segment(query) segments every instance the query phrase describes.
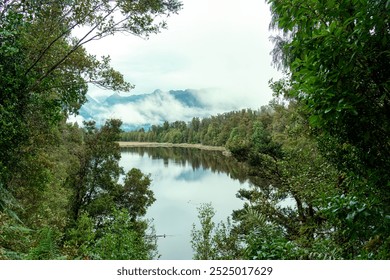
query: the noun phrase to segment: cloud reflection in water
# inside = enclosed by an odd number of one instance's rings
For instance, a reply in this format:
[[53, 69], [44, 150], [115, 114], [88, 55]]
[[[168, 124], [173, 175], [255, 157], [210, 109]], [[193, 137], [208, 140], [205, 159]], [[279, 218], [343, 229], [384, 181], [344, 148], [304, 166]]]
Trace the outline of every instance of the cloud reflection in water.
[[[158, 249], [162, 259], [192, 259], [193, 252], [190, 244], [192, 224], [198, 223], [197, 208], [200, 204], [211, 202], [216, 211], [214, 219], [216, 223], [227, 218], [234, 210], [242, 207], [243, 202], [236, 197], [237, 191], [241, 188], [249, 188], [249, 183], [242, 181], [234, 180], [224, 171], [218, 169], [215, 163], [223, 163], [228, 160], [221, 153], [206, 151], [188, 151], [184, 149], [180, 150], [173, 148], [150, 148], [148, 149], [132, 149], [122, 152], [121, 164], [127, 172], [132, 168], [139, 168], [142, 172], [151, 174], [153, 191], [157, 200], [148, 210], [147, 218], [153, 219], [157, 234], [167, 236], [163, 238], [159, 238]], [[180, 153], [186, 155], [181, 159], [177, 158]], [[172, 149], [177, 151], [172, 153]], [[157, 150], [161, 151], [158, 155]]]

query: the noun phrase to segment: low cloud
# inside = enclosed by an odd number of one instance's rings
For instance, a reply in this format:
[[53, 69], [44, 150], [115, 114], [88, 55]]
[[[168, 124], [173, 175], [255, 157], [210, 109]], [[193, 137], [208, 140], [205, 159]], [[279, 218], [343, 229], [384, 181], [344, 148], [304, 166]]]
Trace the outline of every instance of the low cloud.
[[[213, 88], [206, 99], [214, 99], [213, 108], [231, 104], [237, 104], [243, 108], [253, 104], [259, 107], [268, 103], [272, 96], [272, 92], [268, 86], [268, 81], [272, 78], [276, 80], [282, 75], [271, 65], [272, 59], [270, 53], [273, 49], [273, 45], [268, 38], [273, 35], [268, 29], [271, 18], [270, 8], [266, 1], [248, 0], [243, 4], [239, 4], [235, 1], [215, 0], [211, 1], [205, 0], [183, 0], [184, 6], [178, 15], [173, 16], [168, 19], [168, 29], [158, 34], [150, 36], [149, 40], [143, 40], [138, 37], [119, 34], [86, 45], [87, 51], [98, 56], [110, 54], [113, 67], [122, 73], [126, 79], [136, 86], [135, 91], [139, 93], [150, 92], [157, 88], [168, 90], [176, 88]], [[106, 94], [103, 90], [91, 89], [89, 93], [95, 97]]]
[[188, 122], [194, 117], [202, 118], [217, 114], [240, 109], [237, 105], [237, 100], [229, 98], [223, 98], [225, 92], [215, 89], [209, 89], [205, 90], [198, 90], [190, 91], [192, 95], [199, 104], [192, 106], [185, 105], [185, 100], [178, 100], [172, 93], [159, 91], [161, 92], [145, 95], [145, 97], [134, 102], [120, 103], [107, 107], [107, 103], [99, 101], [90, 97], [89, 102], [83, 106], [78, 116], [73, 116], [69, 118], [68, 122], [75, 122], [82, 124], [82, 120], [88, 120], [93, 119], [100, 125], [104, 123], [107, 119], [113, 119], [111, 118], [121, 119], [126, 127], [139, 127], [147, 125], [157, 125], [161, 124], [165, 121], [171, 122], [178, 121], [183, 121]]
[[171, 95], [167, 93], [161, 93], [159, 94], [150, 96], [140, 101], [135, 103], [119, 104], [112, 107], [113, 116], [122, 120], [124, 123], [136, 125], [151, 124], [159, 124], [164, 121], [172, 122], [178, 120], [188, 121], [195, 116], [199, 116], [203, 117], [209, 114], [202, 108], [187, 107], [177, 100]]

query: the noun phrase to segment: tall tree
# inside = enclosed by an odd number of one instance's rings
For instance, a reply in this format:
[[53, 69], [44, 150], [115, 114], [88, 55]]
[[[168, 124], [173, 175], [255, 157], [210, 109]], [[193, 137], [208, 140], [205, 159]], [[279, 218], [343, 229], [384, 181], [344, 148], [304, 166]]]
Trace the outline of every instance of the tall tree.
[[[390, 197], [389, 193], [390, 179], [390, 94], [390, 6], [388, 1], [333, 1], [269, 0], [273, 17], [271, 25], [284, 33], [275, 40], [274, 58], [276, 63], [288, 72], [291, 80], [285, 85], [289, 90], [280, 90], [300, 102], [308, 116], [311, 124], [316, 130], [320, 146], [325, 156], [337, 165], [340, 172], [340, 185], [344, 190], [344, 198], [329, 198], [335, 224], [340, 227], [340, 243], [348, 241], [344, 257], [353, 258], [360, 256], [362, 248], [369, 248], [373, 255], [386, 251], [389, 246], [388, 234], [390, 227], [388, 216], [390, 212]], [[351, 224], [345, 225], [342, 221], [351, 219]], [[374, 242], [376, 246], [368, 246]], [[348, 203], [351, 207], [345, 208]]]
[[118, 183], [119, 177], [123, 172], [122, 168], [119, 166], [120, 152], [119, 146], [115, 141], [119, 137], [121, 121], [117, 120], [109, 120], [102, 128], [97, 129], [94, 122], [85, 123], [85, 148], [80, 151], [79, 158], [80, 165], [74, 176], [68, 179], [71, 180], [70, 185], [73, 189], [72, 210], [75, 222], [83, 212], [87, 212], [93, 218], [103, 217], [109, 213], [114, 205], [115, 198], [121, 187]]
[[198, 209], [198, 217], [201, 225], [201, 229], [197, 230], [194, 223], [191, 234], [192, 238], [191, 243], [195, 254], [193, 258], [199, 260], [212, 260], [216, 258], [216, 249], [213, 243], [213, 234], [215, 230], [215, 222], [212, 220], [215, 214], [215, 210], [213, 208], [211, 204], [202, 204]]
[[[30, 0], [26, 1], [1, 1], [0, 9], [1, 45], [0, 52], [1, 64], [0, 71], [1, 81], [0, 89], [2, 96], [0, 100], [0, 125], [1, 141], [0, 166], [1, 178], [12, 173], [10, 169], [23, 153], [19, 148], [29, 142], [31, 130], [49, 129], [50, 125], [55, 125], [70, 113], [76, 113], [85, 100], [88, 84], [92, 83], [100, 87], [116, 90], [130, 90], [133, 86], [124, 80], [123, 76], [109, 65], [109, 57], [104, 57], [100, 60], [86, 52], [82, 45], [119, 32], [123, 32], [145, 37], [166, 27], [164, 17], [176, 12], [181, 8], [181, 4], [175, 0], [131, 1], [120, 0], [116, 1], [95, 1], [75, 0], [69, 1]], [[72, 32], [76, 29], [84, 30], [84, 34], [76, 38]], [[4, 179], [4, 186], [8, 187], [7, 179]]]
[[[51, 238], [60, 238], [68, 222], [68, 204], [72, 204], [75, 220], [81, 217], [80, 211], [86, 211], [95, 218], [109, 212], [105, 204], [114, 198], [120, 188], [115, 179], [121, 174], [117, 164], [119, 157], [109, 131], [119, 129], [119, 123], [113, 121], [99, 131], [87, 125], [89, 133], [83, 135], [78, 128], [65, 127], [65, 121], [69, 115], [76, 113], [85, 100], [89, 84], [116, 91], [129, 91], [133, 86], [124, 79], [123, 75], [111, 67], [109, 57], [98, 58], [85, 52], [84, 44], [121, 32], [147, 38], [150, 34], [157, 33], [166, 27], [165, 18], [181, 9], [181, 3], [176, 0], [143, 0], [139, 1], [119, 0], [115, 1], [75, 0], [66, 1], [34, 0], [15, 1], [1, 0], [0, 5], [0, 190], [0, 231], [8, 236], [14, 233], [23, 241], [23, 245], [1, 238], [0, 250], [1, 258], [4, 250], [7, 256], [25, 257], [29, 250], [28, 246], [52, 245], [51, 249], [60, 244]], [[81, 183], [76, 187], [72, 182], [71, 175], [81, 175], [76, 178]], [[32, 256], [46, 254], [44, 250], [29, 251]], [[21, 221], [33, 230], [16, 226]], [[80, 30], [79, 37], [75, 37], [75, 29]], [[85, 167], [84, 173], [77, 167]], [[89, 178], [80, 178], [86, 173]], [[107, 146], [102, 148], [104, 141]]]
[[120, 193], [116, 198], [118, 206], [125, 208], [127, 208], [129, 212], [132, 219], [135, 220], [145, 215], [148, 207], [154, 203], [156, 199], [155, 199], [153, 191], [149, 189], [151, 182], [150, 175], [146, 175], [142, 173], [139, 169], [133, 168], [126, 174], [125, 178], [123, 188]]

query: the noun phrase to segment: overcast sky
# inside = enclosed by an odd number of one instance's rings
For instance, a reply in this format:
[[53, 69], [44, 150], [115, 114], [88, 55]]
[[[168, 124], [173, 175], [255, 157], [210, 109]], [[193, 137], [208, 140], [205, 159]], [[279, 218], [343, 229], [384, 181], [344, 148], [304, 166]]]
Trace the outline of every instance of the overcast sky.
[[[173, 89], [213, 89], [207, 97], [211, 101], [222, 101], [246, 107], [250, 106], [255, 108], [268, 103], [271, 98], [271, 92], [268, 86], [268, 80], [282, 76], [271, 65], [271, 54], [272, 44], [269, 39], [270, 35], [268, 28], [270, 20], [270, 11], [264, 0], [183, 0], [184, 7], [179, 13], [168, 19], [168, 29], [156, 35], [152, 35], [148, 41], [134, 36], [118, 34], [86, 45], [87, 50], [91, 53], [99, 55], [111, 55], [113, 67], [122, 72], [127, 80], [137, 86], [130, 94], [152, 93], [156, 88], [165, 91]], [[113, 93], [91, 87], [90, 94], [96, 97]]]

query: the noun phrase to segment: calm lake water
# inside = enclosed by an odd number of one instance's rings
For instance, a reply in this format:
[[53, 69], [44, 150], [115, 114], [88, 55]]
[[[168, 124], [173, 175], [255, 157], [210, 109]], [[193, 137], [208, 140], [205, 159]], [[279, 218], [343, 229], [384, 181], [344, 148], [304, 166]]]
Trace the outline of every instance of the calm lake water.
[[233, 210], [242, 208], [243, 202], [235, 196], [239, 188], [250, 188], [245, 179], [240, 177], [239, 165], [230, 158], [223, 156], [221, 152], [181, 148], [126, 148], [122, 152], [121, 166], [127, 171], [133, 168], [139, 168], [143, 173], [151, 174], [152, 182], [151, 188], [154, 192], [156, 201], [148, 210], [146, 218], [153, 219], [157, 235], [167, 235], [158, 239], [158, 249], [161, 259], [185, 259], [192, 259], [193, 253], [190, 242], [192, 226], [194, 222], [199, 227], [197, 207], [204, 203], [211, 203], [216, 211], [214, 219], [215, 223], [226, 220]]

